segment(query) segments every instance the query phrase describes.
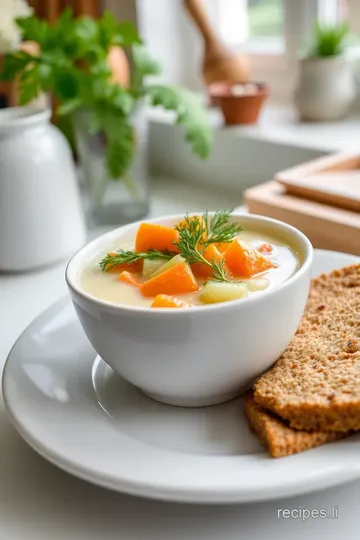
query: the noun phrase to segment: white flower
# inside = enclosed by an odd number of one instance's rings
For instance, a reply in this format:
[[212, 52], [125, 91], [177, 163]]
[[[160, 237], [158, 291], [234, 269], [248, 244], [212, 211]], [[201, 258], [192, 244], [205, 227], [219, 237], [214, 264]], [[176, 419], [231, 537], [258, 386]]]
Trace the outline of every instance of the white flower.
[[21, 40], [21, 32], [16, 24], [15, 19], [21, 17], [26, 17], [32, 14], [32, 8], [30, 8], [26, 0], [0, 0], [0, 53], [4, 53], [9, 52], [17, 48]]

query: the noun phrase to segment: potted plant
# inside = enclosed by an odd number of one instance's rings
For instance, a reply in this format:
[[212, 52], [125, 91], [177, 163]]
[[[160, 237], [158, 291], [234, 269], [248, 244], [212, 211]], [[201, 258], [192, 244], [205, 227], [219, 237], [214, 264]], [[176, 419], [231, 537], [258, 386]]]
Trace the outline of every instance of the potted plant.
[[[7, 53], [4, 59], [2, 78], [9, 81], [15, 78], [19, 81], [20, 101], [24, 105], [37, 97], [40, 92], [52, 92], [58, 105], [55, 114], [69, 116], [74, 127], [76, 146], [84, 174], [85, 182], [91, 213], [97, 222], [112, 224], [139, 219], [148, 212], [146, 108], [147, 104], [164, 108], [175, 112], [176, 120], [184, 129], [186, 139], [194, 153], [203, 158], [207, 157], [211, 146], [212, 134], [206, 113], [196, 95], [185, 89], [170, 85], [147, 83], [146, 78], [160, 74], [160, 67], [148, 54], [136, 30], [130, 23], [117, 21], [110, 11], [97, 20], [87, 17], [74, 18], [71, 10], [67, 9], [53, 26], [33, 15], [16, 19], [24, 40], [35, 42], [40, 50], [36, 56], [25, 51], [18, 50]], [[112, 75], [108, 60], [109, 54], [114, 47], [130, 47], [134, 65], [128, 85], [121, 85]]]
[[300, 60], [298, 85], [295, 94], [295, 102], [301, 120], [308, 121], [322, 121], [335, 120], [344, 116], [347, 112], [355, 97], [355, 84], [352, 64], [348, 52], [349, 48], [354, 42], [354, 36], [350, 33], [347, 24], [340, 24], [329, 26], [318, 23], [315, 28], [311, 41], [306, 45]]
[[263, 83], [255, 83], [251, 82], [247, 83], [216, 82], [209, 86], [209, 93], [213, 100], [215, 100], [222, 112], [226, 126], [230, 126], [246, 124], [253, 124], [257, 123], [259, 115], [264, 103], [268, 96], [269, 92], [267, 85]]

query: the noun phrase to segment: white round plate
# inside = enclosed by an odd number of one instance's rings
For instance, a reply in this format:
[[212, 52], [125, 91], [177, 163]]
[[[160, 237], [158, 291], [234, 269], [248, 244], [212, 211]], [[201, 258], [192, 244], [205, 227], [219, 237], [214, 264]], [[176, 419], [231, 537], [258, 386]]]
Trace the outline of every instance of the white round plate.
[[[66, 471], [94, 483], [119, 491], [153, 498], [202, 503], [223, 503], [265, 500], [300, 494], [342, 483], [360, 475], [360, 437], [355, 436], [286, 458], [273, 459], [268, 456], [248, 428], [244, 418], [240, 399], [217, 406], [199, 409], [185, 409], [162, 405], [148, 398], [114, 373], [102, 360], [98, 359], [83, 333], [69, 299], [64, 299], [54, 305], [34, 321], [19, 338], [8, 357], [3, 378], [3, 392], [6, 407], [15, 426], [24, 439], [40, 454]], [[314, 275], [358, 261], [354, 256], [317, 250], [313, 271]]]

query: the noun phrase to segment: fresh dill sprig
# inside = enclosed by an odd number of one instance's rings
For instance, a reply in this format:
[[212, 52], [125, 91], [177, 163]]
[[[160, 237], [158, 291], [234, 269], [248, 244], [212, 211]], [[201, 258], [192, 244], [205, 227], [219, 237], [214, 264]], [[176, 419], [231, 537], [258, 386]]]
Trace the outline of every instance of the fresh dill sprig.
[[225, 263], [224, 259], [223, 259], [218, 262], [216, 262], [213, 258], [211, 262], [214, 271], [213, 273], [208, 281], [225, 282], [232, 282], [232, 280], [228, 278], [227, 272], [225, 267]]
[[206, 225], [206, 239], [204, 242], [204, 246], [214, 243], [231, 243], [235, 236], [242, 230], [241, 226], [235, 223], [228, 223], [231, 216], [232, 210], [223, 210], [215, 212], [214, 216], [209, 221], [208, 212], [203, 215], [203, 219]]
[[128, 251], [120, 249], [115, 253], [108, 253], [99, 263], [101, 270], [105, 271], [109, 271], [116, 266], [120, 264], [131, 264], [143, 259], [153, 260], [162, 259], [169, 260], [177, 254], [168, 250], [159, 251], [151, 248], [148, 252], [140, 252]]
[[199, 262], [209, 264], [209, 263], [202, 254], [204, 248], [202, 243], [207, 231], [207, 228], [204, 220], [200, 220], [198, 216], [190, 217], [187, 215], [184, 219], [184, 223], [180, 226], [175, 227], [179, 234], [179, 241], [173, 244], [179, 249], [180, 253], [186, 260], [190, 264]]
[[212, 268], [212, 281], [229, 282], [226, 271], [224, 261], [217, 262], [213, 259], [209, 260], [205, 258], [203, 254], [206, 247], [212, 243], [230, 243], [241, 229], [240, 225], [228, 223], [230, 218], [231, 211], [217, 211], [210, 220], [207, 212], [200, 218], [196, 216], [186, 216], [183, 224], [175, 228], [179, 233], [179, 241], [174, 244], [188, 263], [203, 263]]

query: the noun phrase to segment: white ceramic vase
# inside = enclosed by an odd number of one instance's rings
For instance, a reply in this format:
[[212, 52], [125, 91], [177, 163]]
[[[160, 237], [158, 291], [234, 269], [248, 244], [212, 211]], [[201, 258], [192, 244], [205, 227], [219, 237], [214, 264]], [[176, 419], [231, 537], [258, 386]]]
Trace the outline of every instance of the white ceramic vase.
[[0, 271], [25, 271], [52, 264], [70, 256], [86, 242], [86, 232], [74, 165], [69, 145], [61, 132], [50, 123], [51, 111], [31, 108], [15, 108], [0, 110]]
[[356, 88], [352, 64], [349, 58], [342, 56], [322, 58], [307, 58], [300, 60], [298, 85], [295, 92], [295, 103], [301, 120], [308, 121], [329, 121], [339, 119], [346, 115], [356, 95]]

